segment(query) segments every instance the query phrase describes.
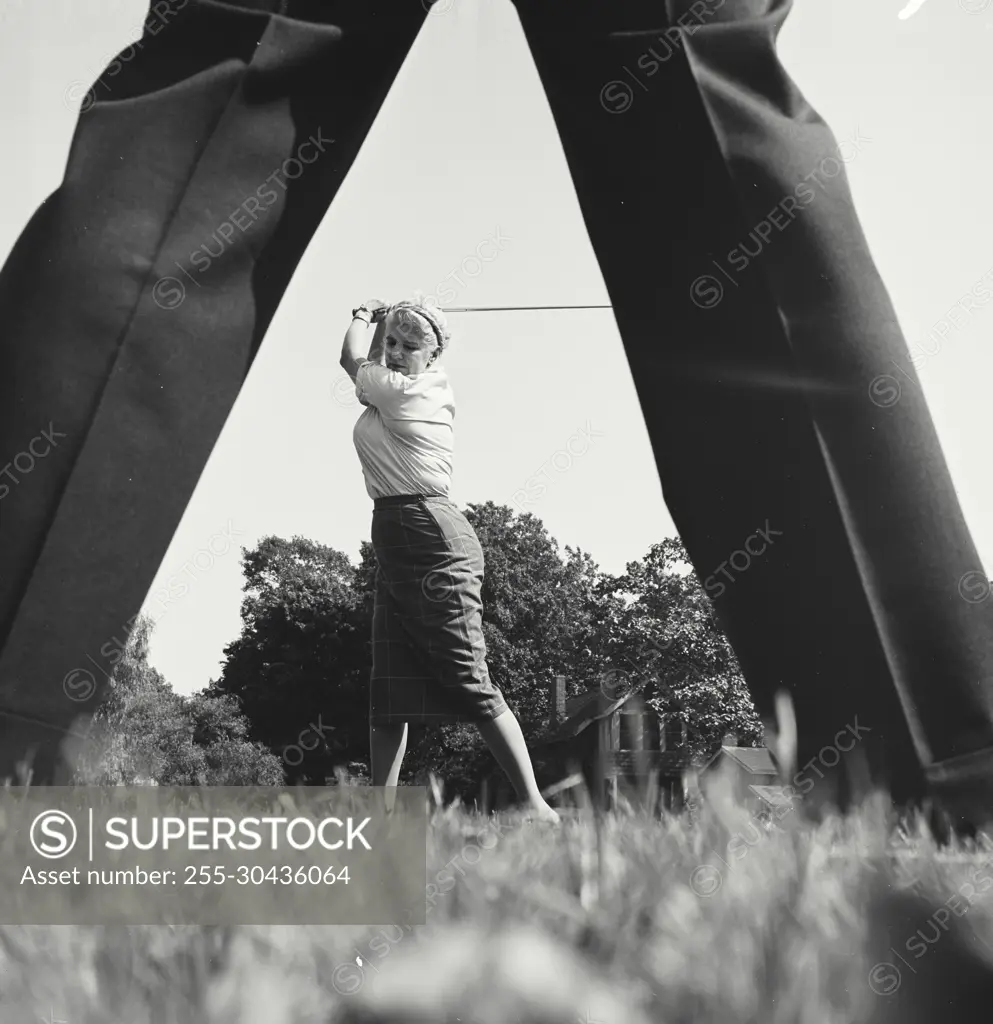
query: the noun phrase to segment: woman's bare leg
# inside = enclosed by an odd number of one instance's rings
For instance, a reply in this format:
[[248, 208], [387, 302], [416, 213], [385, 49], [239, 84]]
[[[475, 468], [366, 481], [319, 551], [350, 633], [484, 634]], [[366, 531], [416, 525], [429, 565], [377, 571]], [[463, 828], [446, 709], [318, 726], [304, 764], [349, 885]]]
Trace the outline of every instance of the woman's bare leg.
[[479, 730], [490, 750], [510, 779], [521, 801], [527, 804], [534, 818], [555, 821], [559, 820], [558, 814], [544, 799], [538, 789], [529, 752], [519, 722], [509, 708], [496, 717], [479, 723]]
[[[378, 725], [370, 724], [370, 773], [372, 786], [394, 788], [398, 785], [399, 775], [406, 748], [408, 735], [408, 724], [404, 722], [399, 724]], [[392, 811], [395, 799], [395, 793], [387, 793], [385, 800], [387, 810]]]

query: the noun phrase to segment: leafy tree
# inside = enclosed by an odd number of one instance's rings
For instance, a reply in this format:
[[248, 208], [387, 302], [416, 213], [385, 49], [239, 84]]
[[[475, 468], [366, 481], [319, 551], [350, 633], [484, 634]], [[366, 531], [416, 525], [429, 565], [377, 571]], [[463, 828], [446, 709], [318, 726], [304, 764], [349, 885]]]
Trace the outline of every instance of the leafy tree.
[[507, 507], [488, 502], [469, 506], [465, 515], [481, 540], [486, 566], [482, 595], [484, 607], [484, 629], [490, 669], [511, 705], [528, 721], [550, 713], [547, 683], [553, 674], [566, 674], [572, 694], [584, 690], [594, 682], [582, 650], [596, 637], [596, 596], [600, 574], [590, 555], [566, 545], [564, 556], [539, 519], [529, 513], [516, 515]]
[[175, 786], [204, 785], [278, 785], [284, 782], [279, 761], [268, 751], [247, 740], [248, 724], [233, 700], [206, 693], [187, 698], [175, 693], [162, 675], [147, 660], [152, 621], [144, 615], [137, 620], [115, 669], [109, 694], [93, 718], [87, 743], [77, 759], [75, 781], [79, 784], [108, 785], [146, 783]]
[[262, 742], [283, 759], [288, 783], [324, 784], [337, 767], [367, 756], [368, 746], [364, 725], [368, 709], [368, 668], [371, 655], [371, 603], [363, 592], [367, 584], [345, 554], [298, 536], [288, 541], [271, 535], [243, 555], [244, 589], [241, 635], [225, 648], [226, 660], [220, 679], [212, 684], [211, 692], [236, 697], [249, 720], [251, 738]]
[[692, 568], [681, 540], [668, 539], [653, 545], [643, 561], [627, 563], [625, 574], [604, 577], [601, 590], [604, 597], [613, 600], [601, 621], [603, 631], [600, 650], [611, 667], [622, 673], [609, 684], [619, 687], [639, 686], [647, 706], [670, 719], [685, 722], [689, 745], [701, 757], [715, 752], [726, 732], [737, 733], [740, 745], [752, 745], [761, 741], [762, 726], [728, 640], [719, 626], [712, 606]]
[[205, 690], [184, 699], [184, 710], [189, 721], [191, 746], [201, 751], [201, 771], [206, 773], [206, 784], [215, 786], [256, 785], [285, 785], [285, 775], [279, 758], [249, 737], [250, 724], [241, 710], [236, 698], [209, 687]]

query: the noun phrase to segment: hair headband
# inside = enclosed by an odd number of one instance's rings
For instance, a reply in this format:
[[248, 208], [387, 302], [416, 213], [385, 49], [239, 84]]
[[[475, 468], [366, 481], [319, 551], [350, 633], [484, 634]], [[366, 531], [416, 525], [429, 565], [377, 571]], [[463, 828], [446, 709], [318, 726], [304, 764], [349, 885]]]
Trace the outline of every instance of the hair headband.
[[427, 321], [434, 332], [438, 341], [439, 347], [444, 348], [444, 342], [440, 328], [433, 318], [423, 307], [410, 305], [401, 307], [401, 309], [412, 311]]

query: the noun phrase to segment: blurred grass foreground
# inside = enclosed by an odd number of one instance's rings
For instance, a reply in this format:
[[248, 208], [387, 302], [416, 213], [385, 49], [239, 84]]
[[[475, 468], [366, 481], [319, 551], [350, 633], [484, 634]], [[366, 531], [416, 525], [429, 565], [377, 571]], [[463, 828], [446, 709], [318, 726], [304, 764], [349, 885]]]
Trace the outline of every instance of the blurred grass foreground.
[[792, 811], [773, 826], [761, 823], [732, 799], [730, 786], [718, 779], [703, 805], [690, 814], [653, 817], [628, 808], [597, 816], [585, 801], [556, 828], [503, 814], [488, 817], [435, 804], [429, 831], [426, 925], [354, 927], [5, 927], [0, 930], [0, 1024], [312, 1024], [379, 1022], [491, 1024], [642, 1024], [646, 1022], [746, 1022], [819, 1024], [993, 1021], [993, 844], [986, 838], [938, 847], [923, 822], [899, 826], [883, 798], [870, 797], [854, 812], [813, 823]]

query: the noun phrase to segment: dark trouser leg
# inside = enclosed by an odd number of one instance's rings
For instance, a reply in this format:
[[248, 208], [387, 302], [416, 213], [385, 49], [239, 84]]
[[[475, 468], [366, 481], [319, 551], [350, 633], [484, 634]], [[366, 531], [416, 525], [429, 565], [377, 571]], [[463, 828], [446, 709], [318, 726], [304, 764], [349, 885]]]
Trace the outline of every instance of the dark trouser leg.
[[[553, 0], [515, 0], [557, 123], [587, 225], [615, 311], [657, 461], [667, 505], [725, 627], [760, 710], [768, 716], [776, 690], [789, 689], [799, 718], [801, 790], [853, 746], [899, 799], [921, 794], [925, 772], [934, 779], [956, 758], [974, 756], [978, 773], [993, 774], [993, 601], [982, 601], [978, 561], [905, 343], [854, 211], [842, 164], [857, 143], [841, 147], [778, 63], [774, 42], [791, 0], [717, 0], [570, 4], [568, 17]], [[665, 32], [681, 14], [694, 30]]]
[[95, 85], [77, 126], [63, 184], [35, 214], [0, 274], [0, 450], [10, 459], [33, 443], [38, 464], [2, 497], [0, 546], [0, 777], [12, 776], [14, 764], [38, 743], [46, 747], [37, 784], [59, 778], [53, 750], [77, 718], [96, 707], [129, 630], [295, 268], [352, 162], [427, 13], [410, 0], [288, 0], [286, 18], [270, 16], [280, 0], [246, 0], [241, 5], [173, 0], [170, 17], [149, 18], [144, 39]]

